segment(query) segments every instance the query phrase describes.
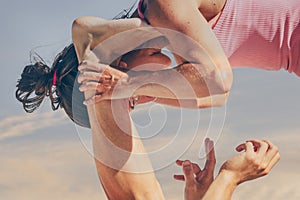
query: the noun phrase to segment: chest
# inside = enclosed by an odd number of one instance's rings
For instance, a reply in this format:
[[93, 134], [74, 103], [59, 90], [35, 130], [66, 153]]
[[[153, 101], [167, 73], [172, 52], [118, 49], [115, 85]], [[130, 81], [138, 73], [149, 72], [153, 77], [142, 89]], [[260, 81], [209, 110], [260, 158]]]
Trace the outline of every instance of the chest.
[[205, 18], [208, 22], [209, 21], [213, 18], [220, 13], [224, 6], [226, 2], [226, 0], [197, 0], [198, 8], [201, 13]]

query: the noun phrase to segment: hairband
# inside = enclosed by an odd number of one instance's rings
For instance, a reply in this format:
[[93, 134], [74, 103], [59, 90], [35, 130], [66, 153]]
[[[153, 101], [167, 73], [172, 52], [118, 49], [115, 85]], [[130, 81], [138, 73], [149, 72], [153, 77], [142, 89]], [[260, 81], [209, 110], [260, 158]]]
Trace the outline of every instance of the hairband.
[[54, 72], [52, 84], [53, 87], [56, 87], [57, 83], [57, 71], [55, 70]]

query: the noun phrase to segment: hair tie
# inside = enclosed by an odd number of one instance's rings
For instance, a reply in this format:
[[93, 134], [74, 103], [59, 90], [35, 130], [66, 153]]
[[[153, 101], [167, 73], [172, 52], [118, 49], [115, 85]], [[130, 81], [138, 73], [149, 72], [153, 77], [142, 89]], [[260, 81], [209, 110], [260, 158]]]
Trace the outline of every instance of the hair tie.
[[57, 70], [54, 71], [54, 72], [52, 84], [53, 87], [56, 87], [57, 81]]

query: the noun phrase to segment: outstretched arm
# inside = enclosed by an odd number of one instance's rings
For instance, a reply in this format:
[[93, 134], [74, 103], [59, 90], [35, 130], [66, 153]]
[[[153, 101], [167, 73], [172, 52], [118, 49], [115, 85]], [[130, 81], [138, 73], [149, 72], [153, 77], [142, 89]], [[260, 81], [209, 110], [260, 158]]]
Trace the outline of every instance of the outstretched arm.
[[[142, 143], [139, 139], [138, 134], [132, 124], [128, 111], [128, 100], [120, 100], [111, 101], [103, 101], [95, 105], [87, 106], [88, 110], [89, 118], [92, 130], [93, 146], [95, 160], [99, 178], [109, 199], [164, 199], [162, 191], [157, 181], [150, 162]], [[79, 29], [75, 28], [73, 31], [73, 40], [79, 61], [84, 59], [98, 62], [98, 59], [90, 49], [93, 39], [84, 29]], [[90, 92], [85, 92], [85, 97], [90, 97], [94, 94]]]
[[94, 157], [99, 177], [109, 199], [164, 199], [162, 191], [153, 171], [151, 163], [137, 132], [132, 123], [128, 111], [128, 100], [116, 100], [114, 101], [104, 101], [94, 106], [89, 106], [89, 113], [92, 129]]
[[230, 159], [223, 164], [220, 170], [219, 174], [206, 193], [203, 200], [230, 200], [235, 189], [241, 183], [261, 177], [267, 175], [274, 166], [279, 160], [280, 158], [277, 147], [268, 141], [252, 140], [240, 145], [235, 149], [239, 152], [244, 151], [244, 152]]
[[[261, 177], [269, 173], [270, 171], [280, 159], [277, 147], [269, 141], [251, 140], [243, 144], [240, 145], [235, 149], [239, 152], [244, 151], [244, 152], [226, 161], [221, 167], [218, 175], [214, 181], [213, 178], [213, 172], [215, 164], [214, 149], [210, 147], [211, 151], [207, 155], [207, 161], [203, 171], [196, 163], [192, 163], [188, 160], [180, 163], [182, 167], [184, 175], [178, 175], [174, 177], [178, 180], [183, 180], [186, 182], [185, 191], [185, 200], [230, 200], [234, 191], [239, 184], [251, 180]], [[206, 146], [213, 142], [207, 139], [206, 142]]]
[[[95, 95], [84, 102], [87, 104], [92, 104], [100, 102], [106, 99], [112, 99], [112, 94], [119, 96], [118, 91], [121, 92], [128, 90], [126, 87], [121, 90], [119, 85], [116, 90], [115, 88], [119, 81], [123, 79], [127, 79], [129, 77], [125, 73], [110, 67], [108, 65], [86, 61], [79, 65], [79, 69], [81, 72], [78, 78], [79, 83], [83, 84], [78, 88], [83, 92], [90, 91], [94, 91]], [[180, 99], [179, 97], [171, 98], [160, 98], [156, 96], [152, 96], [157, 103], [171, 106], [189, 108], [193, 109], [198, 108], [207, 108], [214, 107], [223, 106], [227, 100], [229, 93], [225, 93], [201, 98], [187, 99], [186, 98]], [[141, 96], [149, 96], [148, 94], [154, 95], [153, 92], [157, 94], [162, 92], [153, 84], [154, 89], [148, 93], [144, 90], [146, 87], [141, 86], [140, 90], [144, 91], [146, 95]], [[110, 80], [110, 81], [106, 83], [102, 80], [107, 79], [111, 79], [112, 75], [114, 77], [114, 81]], [[119, 68], [122, 70], [126, 70], [126, 68]], [[106, 95], [105, 99], [102, 95]], [[179, 86], [174, 86], [178, 89]], [[138, 105], [141, 102], [137, 102]]]

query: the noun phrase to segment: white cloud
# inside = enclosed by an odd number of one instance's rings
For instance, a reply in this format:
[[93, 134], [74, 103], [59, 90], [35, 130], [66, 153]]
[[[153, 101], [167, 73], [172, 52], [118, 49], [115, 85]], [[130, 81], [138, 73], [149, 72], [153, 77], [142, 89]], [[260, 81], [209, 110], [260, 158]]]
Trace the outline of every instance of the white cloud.
[[0, 152], [8, 152], [1, 155], [0, 188], [1, 199], [10, 200], [24, 199], [37, 200], [41, 199], [46, 200], [58, 199], [63, 200], [72, 199], [76, 200], [91, 199], [105, 199], [104, 193], [100, 186], [92, 157], [84, 150], [79, 142], [44, 141], [44, 142], [35, 143], [34, 149], [30, 143], [19, 142], [14, 144], [5, 144], [0, 146]]
[[[88, 153], [79, 142], [53, 141], [18, 142], [10, 143], [12, 140], [5, 141], [6, 138], [15, 138], [28, 135], [37, 130], [59, 124], [63, 124], [69, 122], [62, 110], [60, 113], [52, 112], [41, 114], [26, 115], [10, 117], [0, 121], [1, 134], [0, 140], [3, 140], [0, 149], [1, 154], [0, 187], [1, 198], [9, 200], [24, 199], [28, 199], [32, 200], [39, 199], [61, 199], [65, 200], [70, 199], [80, 200], [85, 199], [105, 199], [105, 195], [99, 183], [93, 160]], [[279, 146], [282, 159], [277, 167], [275, 167], [267, 177], [254, 181], [240, 185], [234, 194], [233, 199], [255, 200], [266, 199], [279, 200], [284, 199], [295, 200], [300, 198], [300, 193], [297, 188], [300, 188], [300, 174], [298, 168], [300, 164], [300, 160], [298, 154], [300, 147], [296, 141], [300, 141], [299, 130], [272, 130], [271, 128], [260, 134], [249, 134], [235, 133], [226, 126], [217, 143], [217, 160], [219, 165], [231, 156], [235, 155], [234, 146], [247, 139], [254, 138], [269, 139]], [[167, 199], [178, 200], [183, 199], [183, 184], [172, 179], [172, 175], [176, 173], [180, 173], [180, 168], [176, 167], [174, 163], [170, 163], [165, 168], [156, 172], [158, 178], [161, 184]], [[191, 159], [203, 165], [203, 160], [198, 159], [199, 148], [204, 136], [200, 132], [190, 149], [180, 158], [187, 159]], [[169, 142], [173, 138], [172, 131], [167, 134], [158, 136], [146, 145], [150, 150], [154, 150]], [[186, 135], [181, 133], [179, 142], [184, 143], [189, 143], [191, 139], [188, 127], [186, 130]], [[158, 163], [163, 162], [165, 158], [172, 155], [162, 155], [162, 156], [154, 158], [153, 162]]]
[[24, 114], [16, 116], [12, 116], [5, 118], [0, 121], [0, 141], [3, 140], [10, 138], [14, 138], [24, 136], [31, 134], [35, 131], [55, 125], [56, 126], [68, 123], [68, 120], [64, 111], [58, 111], [54, 112], [52, 111], [48, 111], [50, 112], [40, 113]]

